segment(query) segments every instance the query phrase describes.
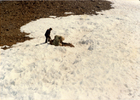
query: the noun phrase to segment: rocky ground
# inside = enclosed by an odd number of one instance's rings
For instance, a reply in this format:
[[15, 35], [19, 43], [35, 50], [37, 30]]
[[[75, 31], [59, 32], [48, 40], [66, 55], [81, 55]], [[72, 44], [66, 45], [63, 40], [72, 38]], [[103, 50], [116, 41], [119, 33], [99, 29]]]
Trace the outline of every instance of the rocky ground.
[[[45, 18], [51, 16], [58, 16], [56, 17], [65, 16], [69, 16], [64, 13], [67, 12], [72, 12], [75, 14], [73, 15], [89, 14], [87, 15], [93, 14], [97, 15], [96, 11], [106, 10], [111, 9], [111, 2], [106, 1], [94, 0], [90, 1], [0, 1], [0, 5], [1, 9], [0, 13], [1, 15], [0, 21], [1, 23], [0, 46], [2, 46], [7, 45], [11, 47], [12, 45], [17, 43], [18, 42], [24, 42], [24, 41], [32, 39], [32, 38], [26, 36], [29, 34], [25, 33], [21, 33], [19, 29], [20, 29], [21, 26], [33, 20], [35, 20], [41, 18]], [[7, 49], [7, 47], [3, 47], [3, 49]]]

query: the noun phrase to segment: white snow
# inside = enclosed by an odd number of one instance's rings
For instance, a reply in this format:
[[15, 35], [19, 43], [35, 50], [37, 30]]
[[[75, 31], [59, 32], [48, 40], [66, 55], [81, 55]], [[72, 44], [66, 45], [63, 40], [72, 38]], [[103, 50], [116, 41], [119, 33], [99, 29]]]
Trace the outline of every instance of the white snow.
[[48, 16], [51, 18], [56, 18], [56, 16]]
[[[21, 32], [30, 33], [30, 37], [35, 37], [32, 40], [21, 43], [16, 44], [12, 48], [5, 50], [0, 50], [1, 55], [0, 58], [0, 100], [140, 100], [140, 33], [140, 1], [136, 0], [110, 0], [115, 4], [111, 5], [115, 8], [110, 10], [100, 12], [99, 15], [73, 15], [65, 17], [42, 18], [24, 25], [20, 28]], [[60, 35], [65, 37], [65, 42], [71, 42], [75, 46], [74, 48], [68, 47], [53, 46], [48, 44], [43, 44], [45, 41], [45, 36], [44, 36], [46, 29], [51, 27], [53, 28], [51, 35], [52, 39], [56, 35]]]
[[69, 14], [75, 14], [72, 12], [65, 12], [64, 14], [68, 15]]

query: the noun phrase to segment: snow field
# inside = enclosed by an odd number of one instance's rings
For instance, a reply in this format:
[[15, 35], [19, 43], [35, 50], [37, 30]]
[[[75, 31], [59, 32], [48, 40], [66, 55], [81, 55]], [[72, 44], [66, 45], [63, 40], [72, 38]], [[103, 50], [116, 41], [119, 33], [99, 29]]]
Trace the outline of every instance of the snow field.
[[[129, 0], [109, 0], [113, 2], [114, 9], [109, 10], [100, 12], [98, 16], [92, 15], [72, 15], [67, 17], [45, 18], [39, 19], [22, 26], [20, 30], [23, 32], [30, 33], [30, 37], [34, 37], [34, 39], [27, 41], [23, 43], [19, 43], [15, 45], [11, 48], [6, 50], [1, 50], [0, 75], [0, 94], [1, 100], [139, 100], [140, 98], [140, 44], [139, 46], [140, 40], [140, 6], [138, 6], [140, 3], [138, 0], [133, 1]], [[51, 27], [53, 28], [51, 35], [52, 39], [56, 35], [60, 35], [65, 37], [65, 42], [69, 42], [74, 44], [75, 48], [67, 47], [54, 46], [47, 44], [43, 44], [45, 41], [45, 36], [44, 36], [46, 29]]]

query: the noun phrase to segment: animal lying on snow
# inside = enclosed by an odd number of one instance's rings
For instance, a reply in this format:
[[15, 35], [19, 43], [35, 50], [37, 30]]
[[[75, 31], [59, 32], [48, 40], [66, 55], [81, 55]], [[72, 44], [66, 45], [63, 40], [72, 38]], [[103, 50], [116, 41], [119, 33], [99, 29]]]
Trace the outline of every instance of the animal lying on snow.
[[54, 38], [54, 41], [53, 39], [52, 45], [58, 46], [62, 46], [62, 42], [64, 39], [64, 37], [56, 35]]
[[65, 43], [63, 42], [64, 38], [64, 37], [56, 35], [55, 36], [53, 40], [50, 40], [50, 44], [52, 45], [59, 46], [68, 46], [73, 47], [75, 46], [70, 43]]

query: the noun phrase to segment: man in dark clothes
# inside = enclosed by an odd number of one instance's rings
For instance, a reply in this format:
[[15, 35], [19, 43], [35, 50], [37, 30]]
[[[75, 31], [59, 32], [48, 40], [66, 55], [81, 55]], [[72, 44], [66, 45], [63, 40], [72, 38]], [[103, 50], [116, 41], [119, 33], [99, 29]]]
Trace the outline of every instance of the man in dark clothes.
[[48, 28], [45, 34], [46, 39], [45, 43], [47, 43], [49, 39], [49, 42], [51, 40], [50, 33], [52, 29], [53, 28], [49, 28], [49, 30]]

